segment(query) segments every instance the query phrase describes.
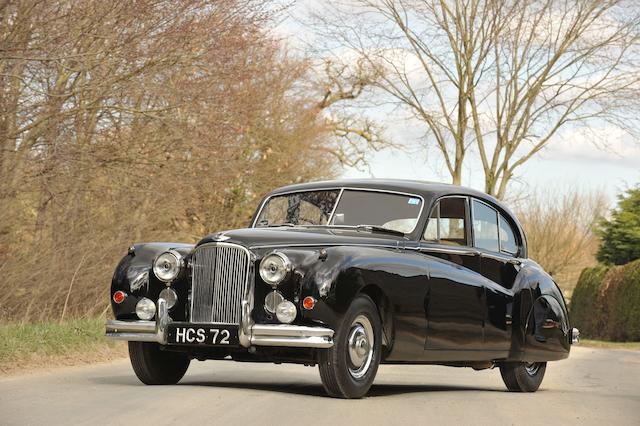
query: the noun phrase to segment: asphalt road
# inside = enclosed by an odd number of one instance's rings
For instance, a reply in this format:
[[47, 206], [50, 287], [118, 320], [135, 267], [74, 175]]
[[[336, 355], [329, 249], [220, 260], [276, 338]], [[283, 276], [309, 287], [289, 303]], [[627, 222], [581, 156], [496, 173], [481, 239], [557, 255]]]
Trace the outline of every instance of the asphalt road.
[[179, 386], [147, 387], [137, 381], [127, 360], [91, 366], [58, 369], [48, 372], [0, 379], [0, 425], [80, 424], [161, 425], [167, 424], [246, 425], [369, 425], [390, 424], [406, 426], [416, 424], [530, 425], [577, 424], [640, 425], [640, 351], [609, 350], [574, 347], [568, 360], [550, 363], [541, 389], [535, 394], [507, 393], [497, 370], [474, 371], [470, 369], [430, 366], [382, 366], [368, 398], [361, 400], [338, 400], [325, 397], [316, 368], [293, 365], [253, 364], [226, 361], [194, 362]]

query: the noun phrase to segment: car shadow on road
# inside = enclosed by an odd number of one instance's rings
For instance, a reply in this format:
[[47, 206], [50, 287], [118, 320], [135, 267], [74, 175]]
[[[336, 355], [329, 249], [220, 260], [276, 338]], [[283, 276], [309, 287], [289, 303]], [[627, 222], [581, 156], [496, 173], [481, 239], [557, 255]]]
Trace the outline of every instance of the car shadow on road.
[[[179, 386], [195, 386], [253, 390], [257, 390], [271, 392], [276, 392], [309, 396], [317, 396], [328, 397], [322, 385], [308, 385], [268, 383], [260, 383], [217, 381], [199, 381], [197, 382], [187, 382], [179, 384]], [[366, 396], [371, 397], [380, 397], [414, 393], [449, 392], [462, 392], [466, 391], [483, 392], [505, 392], [505, 390], [493, 388], [487, 388], [447, 385], [412, 385], [390, 384], [374, 384]]]
[[[291, 394], [307, 396], [317, 396], [328, 397], [321, 384], [273, 383], [215, 380], [211, 381], [203, 380], [191, 380], [187, 378], [175, 386], [182, 387], [195, 387], [241, 389]], [[506, 392], [506, 389], [453, 385], [431, 384], [374, 384], [368, 393], [368, 397], [381, 397], [417, 393], [452, 392], [464, 392], [468, 391], [479, 392]], [[127, 375], [121, 376], [107, 376], [95, 377], [90, 380], [96, 384], [108, 385], [133, 386], [145, 386], [134, 377]]]

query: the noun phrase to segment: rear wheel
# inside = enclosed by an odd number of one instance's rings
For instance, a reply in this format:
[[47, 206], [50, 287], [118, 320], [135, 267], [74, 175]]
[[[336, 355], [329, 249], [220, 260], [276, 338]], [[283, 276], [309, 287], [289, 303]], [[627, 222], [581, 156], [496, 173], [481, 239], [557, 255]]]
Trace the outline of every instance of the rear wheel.
[[145, 384], [150, 385], [164, 385], [175, 384], [179, 382], [186, 372], [190, 364], [190, 360], [186, 354], [161, 350], [159, 344], [147, 342], [128, 342], [130, 360], [134, 371], [139, 380]]
[[509, 391], [518, 392], [535, 392], [539, 387], [544, 377], [546, 369], [546, 362], [537, 362], [531, 363], [517, 362], [501, 364], [500, 369], [501, 375], [504, 382]]
[[381, 323], [376, 306], [369, 297], [362, 295], [356, 298], [349, 308], [334, 338], [334, 346], [319, 353], [319, 367], [321, 379], [326, 392], [331, 396], [342, 398], [361, 398], [367, 393], [373, 382], [380, 362], [381, 352]]

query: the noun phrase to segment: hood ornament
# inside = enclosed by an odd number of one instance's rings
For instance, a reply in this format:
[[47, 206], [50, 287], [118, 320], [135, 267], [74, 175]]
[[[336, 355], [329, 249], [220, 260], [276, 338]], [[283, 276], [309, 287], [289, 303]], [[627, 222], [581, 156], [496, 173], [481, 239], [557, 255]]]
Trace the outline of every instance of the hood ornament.
[[222, 233], [218, 233], [213, 236], [213, 240], [217, 242], [220, 242], [225, 241], [230, 239], [232, 237], [227, 236]]

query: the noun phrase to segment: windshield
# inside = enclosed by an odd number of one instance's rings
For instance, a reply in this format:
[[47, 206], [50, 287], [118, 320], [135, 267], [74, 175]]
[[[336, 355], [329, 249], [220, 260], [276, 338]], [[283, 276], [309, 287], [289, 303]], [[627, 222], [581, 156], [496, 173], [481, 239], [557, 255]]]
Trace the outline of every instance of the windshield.
[[406, 234], [413, 232], [416, 226], [422, 206], [422, 199], [416, 196], [392, 193], [345, 189], [341, 192], [337, 189], [333, 190], [310, 191], [285, 194], [271, 197], [263, 207], [256, 222], [256, 227], [291, 225], [308, 226], [346, 226], [353, 227], [361, 225], [367, 225], [401, 232]]

